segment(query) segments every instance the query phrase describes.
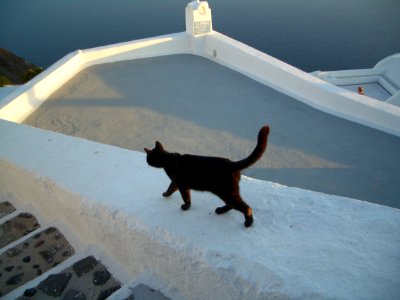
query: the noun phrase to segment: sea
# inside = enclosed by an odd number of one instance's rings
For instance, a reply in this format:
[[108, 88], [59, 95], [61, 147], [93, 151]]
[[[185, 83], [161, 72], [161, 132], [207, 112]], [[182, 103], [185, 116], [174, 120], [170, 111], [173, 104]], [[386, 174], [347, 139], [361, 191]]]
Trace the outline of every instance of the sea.
[[[385, 57], [400, 52], [400, 0], [208, 0], [212, 10], [214, 30], [229, 36], [306, 71], [370, 68]], [[37, 65], [46, 68], [70, 52], [76, 50], [184, 31], [185, 27], [185, 7], [190, 0], [4, 0], [0, 0], [0, 47], [7, 49]]]

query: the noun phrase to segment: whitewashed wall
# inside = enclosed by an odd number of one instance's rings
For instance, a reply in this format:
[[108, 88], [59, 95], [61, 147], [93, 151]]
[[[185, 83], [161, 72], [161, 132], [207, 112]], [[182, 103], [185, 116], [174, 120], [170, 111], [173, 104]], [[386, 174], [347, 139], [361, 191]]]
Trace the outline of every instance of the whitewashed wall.
[[67, 55], [29, 82], [21, 87], [13, 93], [0, 100], [0, 118], [19, 123], [23, 121], [26, 117], [34, 111], [54, 92], [79, 72], [84, 69], [92, 65], [125, 60], [174, 54], [191, 53], [190, 36], [184, 32], [179, 33], [111, 45], [83, 50], [78, 50]]
[[146, 165], [145, 154], [6, 121], [0, 119], [0, 194], [31, 205], [44, 216], [65, 224], [66, 236], [78, 236], [87, 245], [98, 245], [114, 263], [109, 270], [124, 284], [141, 282], [157, 288], [173, 299], [399, 299], [398, 272], [400, 268], [400, 210], [357, 200], [298, 189], [244, 177], [241, 182], [241, 192], [253, 207], [255, 222], [251, 228], [243, 227], [243, 215], [234, 211], [221, 217], [213, 212], [220, 203], [211, 193], [192, 192], [193, 206], [187, 213], [180, 210], [182, 201], [179, 193], [165, 200], [161, 195], [170, 182], [162, 170]]

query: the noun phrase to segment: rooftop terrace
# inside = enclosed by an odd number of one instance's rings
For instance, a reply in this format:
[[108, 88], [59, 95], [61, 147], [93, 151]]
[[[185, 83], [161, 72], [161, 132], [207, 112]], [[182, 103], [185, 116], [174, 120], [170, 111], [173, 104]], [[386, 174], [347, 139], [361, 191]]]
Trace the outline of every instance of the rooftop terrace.
[[[75, 285], [82, 286], [101, 296], [114, 291], [109, 299], [142, 299], [136, 292], [144, 292], [152, 299], [215, 299], [400, 299], [400, 280], [400, 210], [363, 201], [291, 187], [295, 186], [352, 197], [397, 207], [399, 168], [400, 107], [394, 105], [399, 95], [394, 84], [391, 99], [381, 101], [355, 93], [336, 86], [342, 77], [355, 76], [354, 72], [309, 74], [212, 30], [211, 12], [207, 2], [193, 1], [186, 6], [186, 32], [78, 51], [69, 54], [26, 84], [0, 98], [0, 201], [8, 213], [12, 204], [15, 210], [1, 219], [5, 228], [20, 227], [24, 236], [0, 248], [3, 264], [16, 260], [18, 264], [6, 267], [2, 280], [6, 282], [9, 300], [35, 292], [40, 300], [43, 293], [54, 291], [49, 284], [70, 281], [59, 294], [61, 299], [88, 292]], [[252, 207], [255, 219], [251, 228], [244, 228], [241, 214], [233, 212], [218, 216], [214, 212], [218, 202], [211, 193], [192, 192], [193, 206], [187, 213], [180, 210], [181, 197], [176, 193], [166, 201], [161, 195], [169, 183], [167, 176], [160, 170], [148, 166], [142, 149], [160, 139], [168, 150], [241, 159], [253, 149], [258, 129], [267, 122], [271, 126], [270, 145], [262, 160], [245, 173], [265, 181], [243, 176], [240, 186], [242, 195]], [[33, 262], [38, 258], [51, 259], [44, 250], [53, 252], [57, 258], [61, 246], [45, 235], [56, 231], [56, 240], [62, 234], [76, 253], [57, 265], [50, 261]], [[399, 79], [396, 67], [367, 71], [373, 77], [361, 83], [377, 82], [387, 89], [393, 77]], [[96, 285], [97, 279], [113, 276], [118, 283], [109, 289], [102, 284], [93, 290], [84, 280], [75, 280], [81, 268], [88, 270], [88, 280]], [[382, 60], [391, 66], [394, 58], [400, 65], [398, 56]], [[44, 234], [45, 242], [31, 242]], [[32, 273], [32, 266], [47, 268]], [[89, 271], [94, 264], [103, 269]], [[334, 76], [334, 83], [322, 78]], [[22, 121], [42, 128], [23, 125]], [[2, 230], [6, 240], [9, 231]]]
[[144, 147], [152, 147], [156, 140], [160, 140], [168, 150], [175, 152], [227, 157], [237, 161], [250, 153], [255, 144], [257, 131], [264, 124], [269, 124], [272, 130], [266, 155], [256, 166], [243, 173], [256, 178], [317, 191], [360, 199], [400, 208], [397, 196], [400, 192], [398, 181], [400, 177], [400, 138], [324, 113], [238, 73], [204, 58], [192, 55], [172, 55], [159, 57], [97, 65], [83, 70], [51, 96], [39, 109], [25, 120], [25, 124], [142, 152]]

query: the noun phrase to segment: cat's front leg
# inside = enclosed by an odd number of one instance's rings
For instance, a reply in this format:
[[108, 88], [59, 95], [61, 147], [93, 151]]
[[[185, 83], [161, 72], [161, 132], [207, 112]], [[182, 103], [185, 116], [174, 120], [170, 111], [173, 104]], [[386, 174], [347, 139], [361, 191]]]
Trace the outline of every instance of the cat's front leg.
[[183, 199], [184, 203], [181, 207], [182, 210], [188, 210], [191, 206], [191, 200], [190, 193], [190, 189], [184, 189], [180, 188], [179, 190]]
[[174, 192], [178, 190], [178, 188], [176, 184], [172, 181], [171, 182], [167, 190], [163, 194], [164, 197], [168, 197], [172, 195]]

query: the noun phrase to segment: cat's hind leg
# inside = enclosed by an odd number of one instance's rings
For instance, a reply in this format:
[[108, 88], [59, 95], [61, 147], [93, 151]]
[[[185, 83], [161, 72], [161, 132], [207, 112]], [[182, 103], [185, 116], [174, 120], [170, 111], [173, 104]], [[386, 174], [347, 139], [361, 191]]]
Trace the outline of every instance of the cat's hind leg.
[[181, 207], [182, 210], [188, 210], [191, 206], [191, 202], [190, 189], [179, 188], [179, 190], [183, 199], [184, 203]]
[[172, 181], [171, 182], [167, 190], [163, 194], [164, 197], [168, 197], [172, 195], [174, 192], [178, 190], [178, 188], [176, 184]]
[[250, 227], [253, 223], [253, 216], [251, 207], [247, 206], [247, 207], [244, 213], [245, 219], [245, 224], [244, 222], [245, 227]]
[[244, 226], [246, 227], [250, 227], [252, 225], [253, 221], [253, 216], [251, 207], [243, 200], [239, 194], [235, 194], [237, 195], [232, 195], [230, 199], [228, 201], [224, 201], [227, 203], [231, 206], [236, 210], [242, 212], [245, 218]]

